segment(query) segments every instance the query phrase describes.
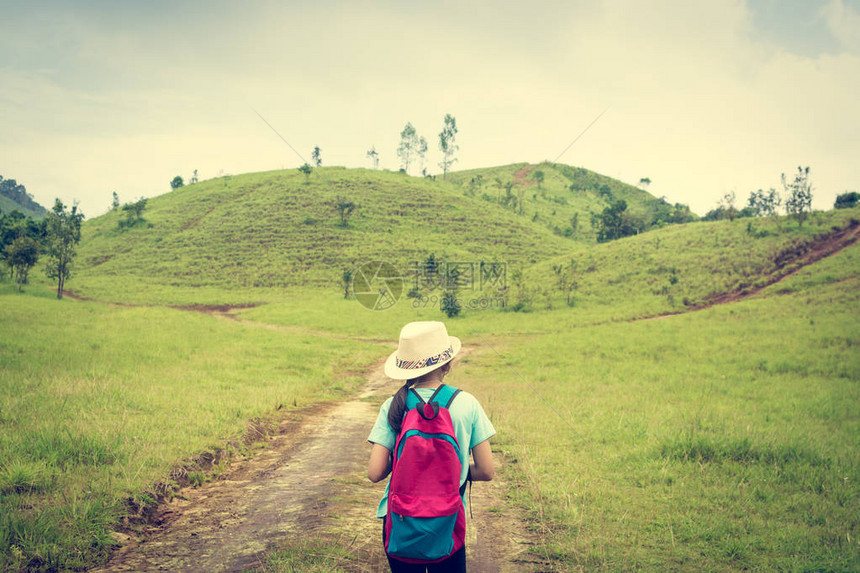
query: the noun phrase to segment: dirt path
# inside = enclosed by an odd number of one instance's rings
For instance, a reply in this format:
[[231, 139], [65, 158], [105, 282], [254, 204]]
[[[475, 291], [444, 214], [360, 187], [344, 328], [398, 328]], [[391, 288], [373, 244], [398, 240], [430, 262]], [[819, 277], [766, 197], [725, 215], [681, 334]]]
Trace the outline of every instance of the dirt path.
[[704, 302], [685, 309], [649, 317], [629, 319], [629, 322], [639, 322], [659, 320], [710, 308], [714, 306], [733, 303], [755, 296], [767, 288], [777, 284], [799, 272], [806, 267], [824, 258], [835, 255], [844, 249], [860, 241], [860, 224], [853, 220], [843, 229], [834, 231], [819, 239], [813, 241], [804, 247], [794, 251], [789, 250], [781, 255], [776, 268], [767, 279], [757, 286], [743, 286], [735, 290], [714, 296]]
[[777, 267], [763, 283], [755, 287], [747, 286], [714, 297], [702, 304], [692, 308], [691, 310], [699, 310], [713, 306], [735, 302], [754, 296], [766, 288], [776, 284], [795, 274], [804, 268], [822, 259], [836, 254], [860, 240], [860, 225], [853, 219], [850, 224], [843, 229], [837, 230], [794, 250], [789, 249], [779, 255], [777, 262]]
[[[297, 431], [287, 422], [254, 459], [233, 463], [221, 479], [197, 488], [187, 488], [160, 509], [160, 524], [142, 539], [123, 546], [105, 566], [92, 570], [101, 573], [127, 571], [240, 571], [260, 566], [265, 553], [283, 542], [314, 539], [330, 539], [349, 548], [360, 564], [345, 565], [358, 571], [388, 571], [380, 540], [380, 523], [373, 512], [385, 484], [371, 484], [365, 476], [369, 445], [364, 441], [382, 400], [396, 389], [396, 383], [383, 376], [381, 362], [373, 368], [359, 394], [349, 401], [323, 406], [306, 414]], [[546, 570], [541, 561], [527, 552], [536, 542], [509, 509], [502, 511], [504, 483], [475, 483], [472, 501], [474, 515], [469, 530], [468, 561], [471, 572], [506, 572]]]

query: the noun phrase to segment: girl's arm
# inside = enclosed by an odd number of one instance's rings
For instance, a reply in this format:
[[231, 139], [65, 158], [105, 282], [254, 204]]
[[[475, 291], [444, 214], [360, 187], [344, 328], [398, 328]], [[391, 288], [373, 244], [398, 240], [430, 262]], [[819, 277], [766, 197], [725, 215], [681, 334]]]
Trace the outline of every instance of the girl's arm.
[[494, 475], [494, 463], [491, 449], [488, 439], [474, 446], [471, 452], [473, 460], [470, 466], [471, 478], [474, 481], [491, 481]]
[[380, 444], [374, 443], [371, 452], [368, 468], [367, 475], [370, 481], [376, 483], [388, 476], [391, 470], [391, 463], [390, 450]]

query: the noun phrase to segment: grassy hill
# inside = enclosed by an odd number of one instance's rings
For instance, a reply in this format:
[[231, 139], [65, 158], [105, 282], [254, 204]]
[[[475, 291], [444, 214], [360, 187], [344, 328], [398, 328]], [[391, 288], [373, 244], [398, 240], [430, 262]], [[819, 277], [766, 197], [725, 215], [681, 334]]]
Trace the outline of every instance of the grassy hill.
[[[828, 242], [834, 248], [851, 244], [844, 251], [860, 252], [857, 236], [860, 230], [853, 221], [860, 220], [860, 209], [818, 213], [800, 228], [792, 221], [760, 220], [700, 222], [674, 226], [599, 245], [573, 245], [566, 254], [528, 265], [511, 264], [507, 268], [507, 306], [499, 313], [498, 293], [490, 289], [463, 289], [460, 293], [465, 319], [458, 327], [471, 334], [497, 333], [523, 336], [598, 324], [682, 313], [700, 308], [723, 296], [744, 297], [765, 287], [768, 294], [794, 292], [790, 281], [775, 282], [793, 271], [805, 270]], [[404, 298], [388, 311], [373, 313], [371, 322], [367, 310], [332, 289], [308, 290], [270, 299], [269, 303], [241, 311], [242, 316], [253, 320], [284, 325], [304, 324], [318, 330], [371, 338], [381, 328], [393, 332], [429, 306], [433, 320], [443, 317], [429, 292], [430, 303]], [[856, 257], [841, 258], [846, 268], [834, 272], [835, 258], [828, 256], [807, 268], [822, 269], [815, 280], [828, 284], [860, 273]], [[575, 284], [568, 301], [553, 267], [560, 268], [566, 280]]]
[[[655, 213], [666, 205], [643, 191], [581, 169], [560, 165], [517, 164], [490, 169], [453, 173], [446, 182], [381, 171], [335, 168], [316, 169], [308, 180], [294, 169], [214, 179], [182, 188], [149, 200], [142, 223], [122, 229], [123, 212], [115, 211], [86, 222], [77, 263], [78, 273], [69, 286], [77, 293], [97, 299], [129, 302], [210, 303], [240, 303], [282, 300], [284, 288], [323, 287], [336, 294], [342, 273], [372, 259], [392, 262], [409, 281], [415, 267], [431, 254], [450, 262], [504, 262], [507, 268], [507, 302], [524, 310], [537, 310], [572, 304], [579, 319], [586, 313], [625, 318], [683, 311], [724, 293], [760, 284], [812, 248], [816, 239], [844, 228], [858, 215], [856, 209], [817, 213], [803, 226], [786, 219], [751, 219], [670, 225], [632, 237], [596, 245], [590, 230], [566, 238], [547, 227], [547, 219], [519, 214], [488, 196], [487, 180], [529, 179], [538, 166], [545, 173], [542, 188], [528, 187], [535, 197], [525, 204], [554, 210], [558, 219], [601, 209], [609, 198], [624, 198], [633, 209]], [[332, 202], [340, 195], [360, 205], [346, 227], [342, 227]], [[586, 190], [572, 192], [568, 181], [581, 182]], [[483, 190], [468, 184], [482, 173]], [[609, 194], [591, 189], [608, 185]]]
[[[415, 261], [423, 261], [431, 254], [449, 261], [532, 263], [567, 252], [572, 242], [507, 209], [463, 194], [457, 185], [394, 173], [360, 169], [324, 168], [315, 170], [308, 180], [294, 169], [208, 180], [149, 200], [144, 215], [145, 221], [125, 230], [119, 227], [124, 214], [117, 210], [85, 223], [78, 261], [79, 274], [71, 288], [91, 296], [115, 300], [135, 298], [134, 292], [171, 287], [233, 289], [276, 289], [299, 285], [336, 285], [344, 269], [372, 260], [385, 260], [407, 271]], [[346, 228], [339, 226], [339, 217], [332, 204], [339, 195], [360, 205]]]
[[40, 219], [47, 215], [47, 210], [41, 205], [33, 199], [32, 195], [28, 193], [25, 186], [14, 179], [5, 178], [0, 174], [0, 210], [4, 213], [10, 213], [16, 210], [33, 219]]
[[[511, 183], [511, 197], [507, 204], [511, 210], [523, 213], [535, 222], [557, 234], [588, 242], [596, 241], [596, 231], [591, 224], [591, 217], [600, 213], [614, 201], [623, 200], [628, 204], [628, 213], [642, 225], [641, 231], [677, 220], [676, 207], [636, 187], [586, 169], [562, 164], [545, 162], [535, 165], [524, 163], [455, 172], [448, 175], [449, 181], [462, 187], [466, 193], [479, 197], [490, 203], [504, 203], [507, 192], [504, 185]], [[543, 173], [543, 180], [538, 184], [538, 173]], [[518, 205], [522, 196], [522, 208]]]
[[46, 211], [43, 209], [39, 210], [35, 210], [25, 207], [8, 197], [0, 195], [0, 212], [7, 214], [13, 211], [18, 211], [28, 217], [35, 219], [40, 219], [46, 215]]
[[[815, 213], [807, 224], [799, 226], [793, 220], [756, 218], [731, 221], [700, 222], [669, 226], [649, 233], [592, 246], [579, 245], [564, 256], [552, 258], [532, 266], [527, 270], [524, 295], [533, 309], [565, 305], [566, 298], [559, 284], [561, 277], [575, 284], [570, 293], [575, 306], [601, 316], [607, 314], [620, 319], [678, 312], [706, 304], [728, 295], [743, 295], [772, 283], [821, 255], [817, 249], [834, 250], [857, 239], [858, 209]], [[554, 271], [562, 267], [562, 277]]]

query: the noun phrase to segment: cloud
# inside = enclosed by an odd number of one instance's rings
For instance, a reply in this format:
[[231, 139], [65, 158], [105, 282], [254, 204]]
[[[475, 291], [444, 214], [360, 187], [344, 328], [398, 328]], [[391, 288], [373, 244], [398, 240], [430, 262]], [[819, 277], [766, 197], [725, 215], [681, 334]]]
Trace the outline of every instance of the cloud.
[[820, 13], [825, 19], [828, 29], [837, 40], [843, 49], [855, 53], [860, 53], [860, 12], [853, 8], [844, 4], [842, 0], [832, 0], [820, 9]]
[[[604, 1], [584, 3], [444, 3], [439, 5], [266, 3], [240, 9], [217, 3], [198, 15], [184, 3], [130, 9], [104, 4], [97, 10], [68, 10], [59, 3], [49, 18], [23, 12], [10, 33], [0, 38], [0, 66], [4, 79], [0, 115], [7, 119], [0, 147], [2, 173], [24, 182], [42, 203], [79, 198], [86, 213], [97, 213], [107, 206], [114, 188], [123, 199], [166, 192], [170, 178], [199, 168], [201, 177], [295, 166], [301, 163], [253, 112], [255, 108], [307, 158], [313, 145], [321, 145], [325, 165], [369, 166], [364, 153], [374, 144], [384, 167], [397, 169], [397, 136], [408, 120], [429, 140], [431, 169], [439, 161], [436, 140], [445, 113], [455, 114], [460, 128], [457, 169], [474, 168], [521, 161], [553, 160], [599, 112], [609, 110], [560, 160], [633, 182], [648, 175], [652, 192], [705, 213], [731, 188], [741, 197], [758, 188], [778, 185], [780, 172], [811, 164], [819, 188], [815, 206], [826, 208], [834, 196], [860, 179], [856, 163], [860, 114], [852, 96], [860, 90], [860, 60], [856, 52], [797, 54], [762, 36], [755, 13], [745, 2]], [[857, 11], [833, 0], [820, 18], [848, 28]]]

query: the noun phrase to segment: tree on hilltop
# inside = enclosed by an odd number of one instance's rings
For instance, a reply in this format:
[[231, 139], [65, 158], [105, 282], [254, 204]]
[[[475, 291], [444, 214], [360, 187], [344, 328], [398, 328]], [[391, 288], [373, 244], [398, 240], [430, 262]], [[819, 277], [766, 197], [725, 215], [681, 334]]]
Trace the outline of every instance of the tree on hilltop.
[[680, 203], [675, 203], [672, 210], [670, 212], [670, 222], [677, 224], [681, 224], [694, 221], [698, 218], [692, 212], [688, 205]]
[[809, 181], [810, 167], [803, 168], [798, 165], [798, 169], [794, 176], [793, 180], [789, 182], [784, 173], [781, 176], [782, 184], [785, 190], [786, 194], [785, 206], [787, 214], [794, 217], [798, 222], [801, 227], [811, 210], [812, 191], [812, 187]]
[[652, 215], [650, 221], [649, 226], [659, 227], [668, 224], [679, 224], [694, 221], [696, 218], [687, 205], [679, 203], [672, 204], [667, 201], [665, 197], [661, 197], [657, 202], [650, 207]]
[[111, 210], [113, 211], [117, 210], [120, 206], [120, 202], [119, 197], [116, 191], [113, 191], [112, 196]]
[[315, 146], [312, 152], [311, 157], [315, 167], [320, 167], [322, 162], [321, 157], [321, 150], [319, 146]]
[[184, 181], [182, 177], [178, 175], [171, 180], [170, 185], [172, 190], [174, 190], [184, 186]]
[[71, 265], [76, 254], [75, 248], [81, 238], [81, 225], [85, 215], [77, 210], [77, 205], [73, 205], [68, 211], [60, 199], [56, 199], [54, 207], [48, 215], [46, 226], [46, 240], [49, 259], [46, 269], [46, 275], [50, 278], [58, 280], [57, 295], [58, 300], [62, 298], [64, 284], [71, 275]]
[[736, 199], [736, 195], [734, 191], [731, 191], [724, 194], [719, 203], [719, 207], [721, 207], [730, 221], [737, 217], [738, 211], [735, 206]]
[[766, 192], [761, 189], [751, 192], [748, 202], [748, 206], [757, 217], [776, 216], [777, 210], [781, 203], [781, 199], [777, 191], [773, 187]]
[[860, 201], [860, 193], [852, 191], [853, 192], [846, 192], [837, 196], [834, 204], [834, 208], [838, 209], [851, 208], [856, 207]]
[[648, 177], [644, 177], [639, 179], [639, 187], [644, 190], [648, 188], [650, 186], [651, 182], [650, 178]]
[[458, 130], [456, 123], [456, 119], [450, 114], [446, 114], [444, 121], [444, 125], [443, 129], [439, 134], [439, 147], [443, 154], [443, 161], [439, 164], [443, 171], [443, 179], [445, 179], [450, 168], [457, 159], [453, 157], [459, 148], [455, 141]]
[[400, 134], [401, 140], [396, 153], [401, 160], [401, 170], [408, 173], [409, 167], [414, 154], [417, 150], [419, 145], [419, 140], [415, 129], [409, 121]]
[[426, 154], [428, 150], [428, 144], [426, 139], [422, 135], [418, 141], [416, 151], [420, 160], [420, 171], [422, 175], [426, 176], [427, 174], [425, 166], [425, 162]]
[[308, 163], [304, 163], [303, 165], [296, 169], [305, 175], [307, 184], [309, 181], [309, 177], [313, 170], [313, 169]]
[[543, 182], [544, 182], [545, 176], [544, 172], [541, 170], [536, 170], [532, 175], [533, 180], [537, 183], [537, 188], [540, 189]]
[[366, 157], [372, 160], [374, 169], [378, 169], [379, 163], [379, 157], [378, 153], [375, 149], [375, 144], [366, 153]]

